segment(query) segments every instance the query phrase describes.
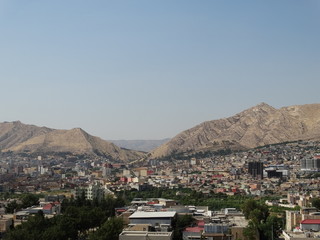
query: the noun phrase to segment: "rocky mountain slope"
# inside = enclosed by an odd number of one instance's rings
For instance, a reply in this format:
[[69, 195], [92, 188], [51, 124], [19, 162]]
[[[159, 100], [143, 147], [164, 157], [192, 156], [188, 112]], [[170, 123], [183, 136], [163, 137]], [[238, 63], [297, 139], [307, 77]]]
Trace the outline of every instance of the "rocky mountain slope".
[[167, 142], [171, 139], [167, 138], [166, 139], [158, 140], [109, 140], [109, 141], [122, 148], [130, 149], [140, 151], [149, 152], [155, 149], [166, 142]]
[[247, 149], [270, 144], [303, 139], [320, 139], [320, 104], [313, 104], [285, 107], [280, 109], [276, 109], [264, 103], [257, 105], [231, 117], [217, 120], [209, 121], [200, 124], [179, 134], [169, 141], [151, 152], [151, 157], [156, 158], [170, 155], [174, 153], [194, 152], [212, 150], [211, 151], [229, 148], [232, 149]]
[[10, 148], [24, 142], [29, 139], [33, 137], [34, 137], [48, 133], [54, 130], [49, 128], [43, 127], [39, 127], [32, 125], [26, 125], [20, 122], [20, 121], [17, 121], [13, 122], [8, 122], [0, 123], [0, 150]]
[[32, 125], [27, 125], [20, 122], [6, 122], [4, 123], [0, 123], [0, 145], [1, 151], [26, 152], [36, 153], [69, 152], [76, 154], [100, 155], [108, 157], [111, 159], [124, 161], [135, 160], [144, 156], [143, 153], [120, 148], [109, 142], [90, 135], [81, 129], [77, 128], [70, 130], [56, 130], [43, 127], [39, 127]]

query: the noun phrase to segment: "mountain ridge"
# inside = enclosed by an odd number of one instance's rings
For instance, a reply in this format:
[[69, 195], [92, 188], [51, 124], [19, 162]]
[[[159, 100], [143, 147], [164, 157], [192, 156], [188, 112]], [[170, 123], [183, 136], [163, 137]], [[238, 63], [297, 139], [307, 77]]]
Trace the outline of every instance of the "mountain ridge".
[[[159, 158], [178, 153], [189, 153], [203, 151], [215, 151], [223, 149], [240, 150], [248, 149], [266, 145], [289, 141], [304, 140], [320, 140], [320, 103], [300, 105], [294, 105], [277, 109], [265, 103], [261, 103], [257, 105], [242, 111], [230, 117], [203, 122], [191, 128], [181, 132], [171, 139], [153, 150], [148, 154], [150, 158]], [[88, 154], [105, 156], [115, 160], [125, 161], [136, 160], [144, 158], [147, 154], [137, 151], [130, 150], [119, 147], [112, 143], [91, 135], [80, 128], [74, 128], [70, 130], [61, 130], [24, 124], [19, 121], [0, 123], [0, 151], [27, 152], [72, 152], [78, 154], [88, 153]]]
[[296, 105], [277, 109], [265, 103], [261, 103], [256, 105], [230, 117], [214, 120], [206, 121], [195, 126], [180, 133], [166, 143], [151, 152], [151, 158], [161, 158], [172, 154], [179, 153], [220, 150], [228, 148], [238, 150], [253, 148], [265, 145], [295, 140], [320, 139], [320, 104], [314, 104]]
[[70, 130], [66, 130], [54, 129], [32, 125], [24, 124], [19, 121], [9, 122], [0, 123], [0, 148], [2, 152], [6, 152], [11, 151], [17, 153], [21, 152], [38, 153], [42, 153], [53, 152], [57, 153], [66, 152], [70, 152], [76, 154], [101, 155], [109, 158], [113, 160], [127, 161], [139, 159], [145, 155], [140, 152], [131, 150], [123, 149], [113, 144], [98, 137], [92, 136], [80, 128], [74, 128]]

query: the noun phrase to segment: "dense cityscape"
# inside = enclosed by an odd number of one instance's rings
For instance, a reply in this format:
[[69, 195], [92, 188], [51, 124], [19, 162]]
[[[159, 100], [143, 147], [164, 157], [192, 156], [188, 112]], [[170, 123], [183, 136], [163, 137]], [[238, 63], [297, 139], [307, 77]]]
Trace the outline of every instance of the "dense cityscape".
[[[252, 225], [256, 216], [246, 215], [244, 206], [252, 201], [260, 206], [267, 206], [268, 215], [275, 217], [272, 221], [274, 228], [272, 234], [273, 238], [281, 237], [287, 240], [307, 238], [307, 233], [316, 238], [320, 219], [316, 204], [319, 198], [320, 143], [312, 141], [298, 141], [256, 148], [249, 151], [226, 151], [222, 154], [212, 153], [197, 154], [198, 157], [185, 155], [180, 159], [152, 159], [136, 162], [132, 164], [114, 163], [103, 157], [78, 156], [70, 154], [41, 155], [1, 153], [1, 164], [0, 187], [2, 199], [1, 204], [1, 232], [5, 239], [19, 239], [14, 235], [18, 231], [23, 232], [18, 226], [22, 227], [41, 212], [45, 219], [56, 219], [59, 215], [64, 216], [70, 207], [90, 207], [95, 202], [109, 208], [106, 217], [114, 217], [122, 220], [115, 239], [214, 239], [269, 239], [271, 235], [257, 225]], [[104, 233], [99, 221], [94, 225], [89, 224], [83, 229], [75, 230], [69, 239], [107, 239], [108, 233]], [[250, 228], [255, 229], [254, 233], [249, 231]], [[266, 224], [270, 219], [265, 218]]]

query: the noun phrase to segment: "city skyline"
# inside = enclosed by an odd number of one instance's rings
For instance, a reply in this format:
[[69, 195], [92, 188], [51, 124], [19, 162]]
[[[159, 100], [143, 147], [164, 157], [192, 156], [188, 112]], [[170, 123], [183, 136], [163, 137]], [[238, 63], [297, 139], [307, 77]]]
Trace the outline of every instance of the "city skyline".
[[91, 134], [106, 139], [165, 139], [205, 121], [228, 117], [260, 103], [264, 102], [276, 108], [293, 105], [319, 103], [318, 97], [320, 65], [320, 34], [318, 30], [320, 3], [316, 1], [270, 1], [266, 2], [246, 1], [237, 2], [207, 1], [198, 2], [188, 1], [163, 1], [159, 2], [141, 1], [98, 1], [91, 3], [84, 1], [25, 2], [1, 0], [0, 5], [0, 30], [4, 37], [0, 38], [1, 114], [0, 122], [18, 120], [24, 123], [59, 129], [69, 129], [79, 127]]

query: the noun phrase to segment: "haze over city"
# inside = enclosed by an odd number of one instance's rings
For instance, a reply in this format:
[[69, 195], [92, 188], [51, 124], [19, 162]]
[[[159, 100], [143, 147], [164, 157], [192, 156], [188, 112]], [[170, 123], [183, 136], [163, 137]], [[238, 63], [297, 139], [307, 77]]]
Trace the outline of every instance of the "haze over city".
[[19, 120], [23, 123], [62, 129], [80, 127], [91, 134], [106, 139], [159, 139], [173, 136], [182, 131], [204, 121], [227, 117], [263, 101], [276, 108], [286, 106], [313, 103], [319, 103], [320, 41], [319, 22], [320, 1], [314, 1], [209, 1], [24, 1], [0, 0], [0, 46], [1, 122]]

